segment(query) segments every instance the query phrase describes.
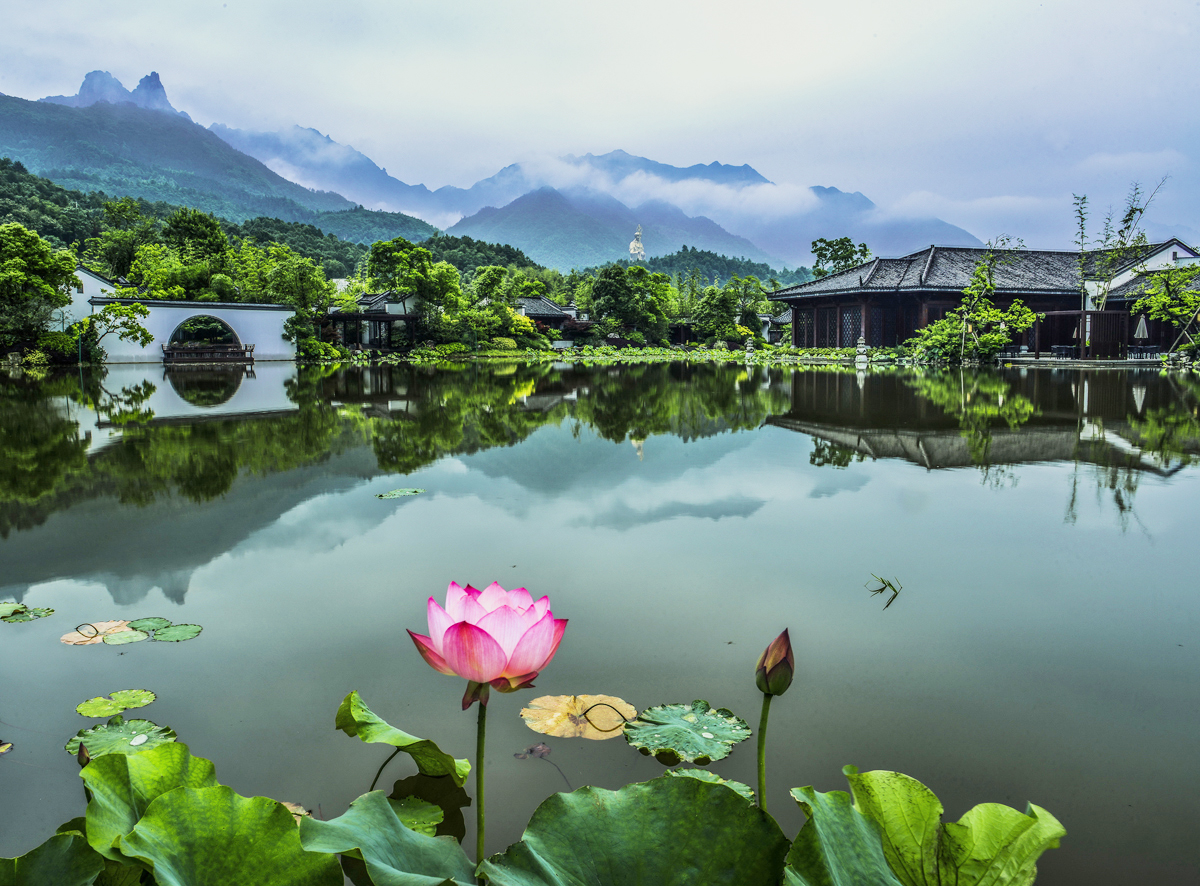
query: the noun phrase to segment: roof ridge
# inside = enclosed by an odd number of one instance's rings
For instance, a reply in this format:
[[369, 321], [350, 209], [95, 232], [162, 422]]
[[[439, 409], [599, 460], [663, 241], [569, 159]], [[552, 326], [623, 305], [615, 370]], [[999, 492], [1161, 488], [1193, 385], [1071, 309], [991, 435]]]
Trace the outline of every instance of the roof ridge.
[[860, 276], [860, 286], [869, 286], [872, 280], [878, 271], [883, 260], [877, 256], [872, 263], [871, 269], [868, 273], [864, 282]]
[[937, 248], [935, 244], [931, 244], [926, 262], [919, 278], [919, 285], [925, 285], [928, 273], [931, 267], [932, 263]]

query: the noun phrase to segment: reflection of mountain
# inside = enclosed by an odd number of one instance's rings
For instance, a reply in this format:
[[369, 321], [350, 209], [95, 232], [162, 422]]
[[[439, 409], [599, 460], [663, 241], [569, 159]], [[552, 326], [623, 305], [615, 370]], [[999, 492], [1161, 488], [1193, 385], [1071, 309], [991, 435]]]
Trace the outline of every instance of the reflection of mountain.
[[[812, 463], [845, 466], [851, 458], [901, 458], [931, 469], [1059, 461], [1087, 462], [1162, 474], [1175, 470], [1161, 456], [1139, 449], [1138, 410], [1153, 413], [1176, 399], [1171, 385], [1154, 374], [1137, 370], [1117, 371], [1016, 370], [1001, 372], [896, 370], [857, 374], [848, 371], [798, 372], [792, 378], [792, 409], [767, 419], [769, 424], [810, 435], [819, 442]], [[1133, 381], [1144, 388], [1142, 403], [1135, 398]]]

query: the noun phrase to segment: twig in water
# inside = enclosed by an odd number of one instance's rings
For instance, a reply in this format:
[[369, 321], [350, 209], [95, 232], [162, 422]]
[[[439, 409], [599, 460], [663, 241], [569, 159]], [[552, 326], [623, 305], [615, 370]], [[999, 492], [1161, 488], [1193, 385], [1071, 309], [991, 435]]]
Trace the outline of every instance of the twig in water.
[[900, 585], [898, 579], [888, 580], [872, 574], [872, 578], [881, 584], [876, 588], [871, 587], [867, 584], [863, 585], [870, 591], [872, 595], [877, 595], [890, 590], [891, 595], [884, 607], [885, 611], [893, 603], [902, 589], [902, 585]]

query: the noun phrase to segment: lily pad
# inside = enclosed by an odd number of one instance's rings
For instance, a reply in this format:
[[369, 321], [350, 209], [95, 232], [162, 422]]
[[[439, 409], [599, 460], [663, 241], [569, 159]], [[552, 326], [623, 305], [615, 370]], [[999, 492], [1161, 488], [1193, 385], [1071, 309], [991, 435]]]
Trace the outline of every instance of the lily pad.
[[438, 805], [412, 796], [399, 800], [392, 800], [388, 801], [396, 815], [403, 824], [410, 829], [426, 836], [432, 837], [436, 835], [437, 828], [444, 819], [444, 812]]
[[656, 778], [646, 783], [629, 785], [615, 792], [593, 787], [553, 795], [536, 809], [520, 841], [483, 862], [478, 871], [491, 886], [574, 886], [579, 883], [612, 886], [776, 886], [789, 844], [774, 819], [730, 790], [691, 778]]
[[[182, 787], [169, 791], [151, 802], [131, 833], [118, 839], [116, 849], [124, 856], [138, 860], [153, 872], [154, 882], [162, 886], [202, 886], [206, 884], [270, 884], [274, 886], [343, 886], [343, 874], [334, 854], [304, 851], [294, 817], [282, 804], [264, 797], [244, 798], [223, 785], [198, 788]], [[301, 828], [311, 820], [304, 819]]]
[[4, 613], [9, 606], [16, 605], [17, 608], [0, 616], [0, 620], [9, 623], [15, 623], [28, 622], [54, 614], [55, 609], [28, 607], [21, 604], [0, 604], [0, 613]]
[[398, 489], [375, 495], [380, 499], [393, 499], [416, 495], [425, 492], [425, 489], [408, 488], [403, 489]]
[[76, 710], [80, 715], [87, 717], [110, 717], [129, 709], [144, 707], [156, 700], [156, 695], [149, 690], [135, 689], [133, 690], [121, 690], [111, 693], [109, 697], [95, 697], [77, 705]]
[[749, 786], [740, 782], [723, 778], [708, 770], [690, 768], [684, 769], [667, 770], [662, 777], [685, 777], [694, 778], [700, 781], [713, 784], [724, 785], [749, 801], [754, 802], [756, 798], [754, 790]]
[[123, 861], [122, 856], [112, 847], [116, 840], [131, 833], [151, 803], [167, 792], [182, 787], [211, 787], [217, 784], [214, 766], [211, 761], [191, 756], [186, 745], [172, 742], [160, 745], [142, 753], [133, 755], [111, 754], [94, 758], [80, 773], [92, 796], [87, 808], [85, 834], [94, 849], [111, 861]]
[[72, 832], [57, 834], [35, 849], [18, 858], [0, 858], [0, 884], [7, 886], [41, 886], [48, 883], [57, 886], [91, 886], [104, 869], [104, 859], [91, 850], [82, 834]]
[[637, 709], [620, 698], [604, 695], [563, 696], [545, 696], [534, 699], [520, 713], [527, 726], [533, 731], [557, 737], [580, 737], [595, 740], [602, 740], [619, 736], [623, 733], [626, 723], [637, 716]]
[[389, 800], [394, 801], [417, 798], [437, 806], [444, 814], [435, 831], [436, 836], [451, 836], [461, 843], [466, 834], [465, 818], [462, 810], [472, 805], [472, 799], [452, 776], [432, 776], [417, 774], [395, 782]]
[[106, 754], [135, 754], [176, 740], [176, 733], [168, 727], [161, 727], [148, 720], [137, 719], [125, 721], [119, 714], [104, 724], [81, 730], [65, 745], [65, 751], [76, 756], [82, 743], [93, 759]]
[[125, 645], [146, 640], [150, 636], [146, 632], [138, 630], [124, 630], [106, 634], [102, 637], [102, 642], [107, 645]]
[[411, 829], [404, 824], [382, 791], [375, 791], [358, 797], [344, 814], [327, 822], [307, 818], [300, 822], [300, 840], [306, 851], [341, 854], [358, 852], [364, 862], [371, 881], [376, 886], [414, 886], [418, 884], [474, 884], [474, 867], [456, 841], [448, 837], [431, 837]]
[[82, 624], [77, 626], [76, 630], [62, 636], [59, 641], [69, 645], [92, 645], [102, 643], [105, 637], [113, 633], [128, 631], [129, 622], [125, 620], [110, 620]]
[[902, 886], [889, 866], [884, 854], [879, 829], [853, 806], [850, 795], [842, 791], [819, 792], [810, 787], [794, 788], [791, 793], [807, 817], [788, 854], [784, 882], [788, 886]]
[[178, 642], [189, 640], [199, 635], [203, 630], [202, 626], [191, 624], [175, 624], [168, 627], [155, 629], [153, 633], [153, 640], [157, 641]]
[[0, 619], [6, 618], [19, 611], [25, 608], [24, 604], [13, 601], [0, 602]]
[[167, 619], [159, 617], [147, 617], [128, 622], [131, 629], [143, 631], [152, 631], [171, 626], [172, 622]]
[[684, 761], [702, 766], [728, 756], [734, 745], [750, 737], [751, 731], [746, 722], [726, 709], [712, 709], [707, 701], [697, 700], [690, 705], [676, 704], [655, 706], [644, 711], [634, 720], [626, 725], [624, 732], [626, 741], [646, 756], [653, 755], [662, 765], [673, 766]]
[[422, 774], [436, 776], [451, 775], [458, 786], [464, 785], [471, 767], [467, 759], [456, 759], [441, 751], [434, 742], [410, 735], [392, 726], [371, 711], [356, 691], [352, 691], [345, 698], [337, 711], [335, 727], [350, 736], [360, 738], [363, 742], [388, 744], [410, 755]]

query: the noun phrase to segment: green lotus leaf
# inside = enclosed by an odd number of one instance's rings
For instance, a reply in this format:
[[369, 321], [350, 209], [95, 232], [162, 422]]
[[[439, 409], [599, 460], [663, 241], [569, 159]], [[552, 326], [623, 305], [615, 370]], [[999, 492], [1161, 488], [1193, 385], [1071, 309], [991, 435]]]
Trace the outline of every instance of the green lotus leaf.
[[784, 881], [787, 886], [900, 886], [885, 856], [878, 828], [853, 806], [850, 794], [843, 791], [819, 792], [810, 787], [794, 788], [791, 793], [808, 818], [788, 852]]
[[156, 629], [153, 634], [153, 640], [157, 641], [178, 642], [189, 640], [199, 635], [203, 630], [202, 626], [191, 624], [176, 624], [168, 627]]
[[137, 689], [133, 690], [121, 690], [111, 693], [109, 697], [98, 697], [90, 699], [77, 705], [76, 710], [80, 715], [87, 717], [109, 717], [129, 709], [144, 707], [156, 700], [156, 695], [148, 690]]
[[58, 833], [35, 849], [18, 858], [0, 858], [0, 886], [90, 886], [104, 869], [104, 859], [91, 849], [83, 835], [77, 832]]
[[26, 608], [24, 604], [13, 601], [0, 602], [0, 619], [6, 618], [17, 612]]
[[575, 886], [582, 883], [611, 886], [774, 886], [779, 883], [789, 843], [771, 817], [730, 790], [689, 777], [661, 778], [611, 791], [590, 787], [549, 797], [534, 813], [520, 841], [485, 861], [478, 870], [492, 886]]
[[389, 799], [389, 803], [402, 824], [412, 830], [429, 837], [435, 836], [437, 828], [444, 818], [444, 814], [439, 805], [411, 796], [400, 800], [393, 800]]
[[359, 797], [342, 816], [326, 822], [307, 817], [299, 823], [300, 840], [305, 849], [311, 852], [340, 853], [358, 852], [374, 886], [439, 886], [443, 884], [474, 884], [474, 867], [454, 838], [427, 836], [405, 826], [382, 791], [374, 791]]
[[96, 757], [79, 772], [92, 795], [86, 814], [86, 835], [91, 846], [108, 860], [119, 861], [124, 857], [113, 848], [117, 839], [131, 833], [152, 801], [168, 792], [181, 787], [201, 788], [217, 785], [214, 766], [210, 761], [192, 756], [186, 745], [174, 742], [160, 745], [142, 753], [132, 755], [112, 754]]
[[[21, 606], [18, 609], [5, 616], [0, 617], [0, 620], [9, 623], [16, 623], [27, 622], [46, 617], [53, 614], [55, 610], [48, 608], [37, 608]], [[0, 606], [6, 606], [9, 604], [0, 604]]]
[[363, 742], [388, 744], [410, 755], [422, 774], [434, 776], [451, 775], [459, 786], [464, 784], [471, 767], [467, 760], [454, 758], [440, 750], [434, 742], [410, 735], [388, 724], [371, 711], [356, 690], [348, 694], [339, 707], [335, 721], [336, 728], [353, 737], [357, 735]]
[[167, 619], [159, 617], [148, 617], [128, 622], [128, 626], [134, 630], [147, 631], [152, 631], [168, 627], [172, 625], [171, 621]]
[[416, 495], [425, 492], [425, 489], [408, 488], [403, 489], [398, 489], [375, 495], [380, 499], [393, 499]]
[[1066, 830], [1048, 811], [1029, 803], [1026, 814], [1001, 804], [978, 804], [956, 822], [941, 824], [943, 806], [932, 791], [915, 779], [897, 772], [879, 771], [860, 773], [851, 765], [843, 770], [849, 780], [856, 808], [880, 828], [885, 857], [904, 886], [933, 886], [950, 881], [960, 886], [1029, 886], [1036, 877], [1036, 861], [1047, 849], [1057, 847]]
[[668, 770], [662, 777], [685, 777], [694, 778], [707, 783], [724, 785], [749, 801], [754, 802], [756, 798], [754, 790], [750, 786], [737, 781], [725, 779], [708, 770], [689, 768], [685, 769]]
[[434, 804], [441, 809], [443, 816], [435, 831], [436, 836], [452, 836], [461, 843], [466, 834], [466, 824], [462, 810], [472, 804], [472, 800], [463, 787], [456, 782], [453, 776], [430, 776], [419, 774], [395, 781], [389, 800], [402, 800], [408, 798], [415, 798]]
[[104, 634], [102, 642], [106, 645], [126, 645], [132, 643], [139, 642], [148, 639], [149, 634], [145, 632], [137, 630], [125, 630]]
[[304, 851], [294, 817], [281, 803], [264, 797], [244, 798], [225, 786], [179, 787], [153, 799], [130, 834], [117, 839], [116, 849], [124, 856], [138, 860], [151, 869], [157, 886], [228, 886], [232, 884], [269, 884], [273, 886], [343, 886], [341, 868], [333, 854]]
[[136, 754], [176, 740], [176, 733], [168, 727], [161, 727], [148, 720], [138, 719], [126, 721], [118, 714], [104, 724], [81, 730], [65, 745], [65, 750], [72, 755], [77, 755], [81, 743], [86, 747], [89, 755], [94, 758], [109, 754]]
[[690, 705], [682, 704], [659, 705], [645, 710], [625, 726], [624, 734], [627, 742], [645, 755], [653, 755], [662, 765], [673, 766], [683, 761], [703, 766], [727, 756], [734, 745], [750, 737], [751, 731], [745, 722], [727, 709], [711, 709], [707, 701], [697, 700]]

